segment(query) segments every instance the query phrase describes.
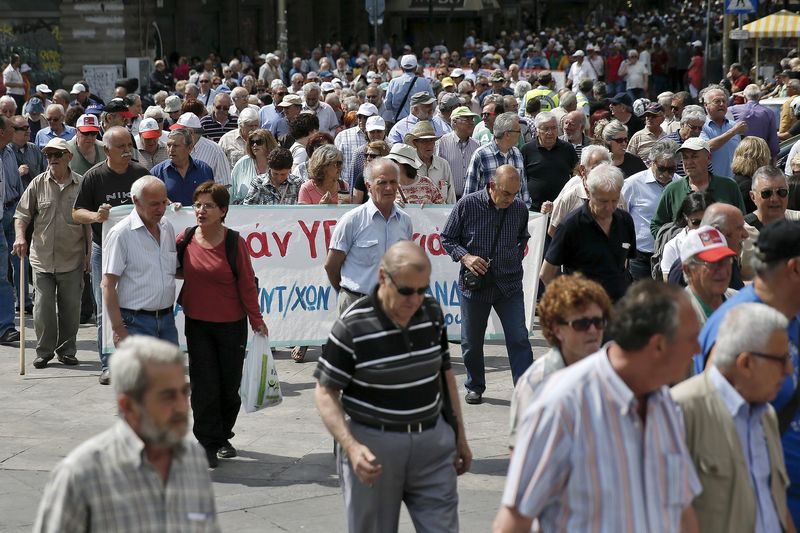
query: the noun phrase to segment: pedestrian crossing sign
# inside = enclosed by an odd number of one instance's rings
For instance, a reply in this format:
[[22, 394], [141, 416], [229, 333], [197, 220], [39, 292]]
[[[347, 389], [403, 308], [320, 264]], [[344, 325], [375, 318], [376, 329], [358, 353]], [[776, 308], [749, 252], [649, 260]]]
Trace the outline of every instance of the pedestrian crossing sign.
[[743, 14], [756, 13], [758, 5], [758, 0], [725, 0], [725, 14]]

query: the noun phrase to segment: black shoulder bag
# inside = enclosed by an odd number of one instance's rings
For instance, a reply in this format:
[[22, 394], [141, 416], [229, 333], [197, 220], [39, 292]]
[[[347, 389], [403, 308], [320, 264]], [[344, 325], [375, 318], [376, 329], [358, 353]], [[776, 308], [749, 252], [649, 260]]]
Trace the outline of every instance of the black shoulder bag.
[[470, 269], [465, 266], [462, 273], [462, 281], [465, 288], [471, 291], [475, 291], [485, 289], [491, 287], [495, 282], [495, 277], [491, 270], [491, 262], [494, 256], [499, 238], [508, 209], [508, 208], [502, 210], [495, 235], [489, 255], [489, 269], [486, 274], [480, 275], [473, 273]]
[[398, 117], [404, 108], [404, 107], [415, 84], [417, 77], [418, 76], [414, 75], [401, 103], [395, 114], [394, 119], [395, 124], [398, 120]]

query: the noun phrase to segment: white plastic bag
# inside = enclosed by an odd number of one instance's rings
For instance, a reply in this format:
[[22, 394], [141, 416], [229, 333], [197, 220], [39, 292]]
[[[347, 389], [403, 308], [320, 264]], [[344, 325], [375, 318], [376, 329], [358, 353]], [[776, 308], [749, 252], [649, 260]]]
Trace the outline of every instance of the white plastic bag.
[[269, 342], [268, 337], [255, 333], [251, 342], [245, 358], [240, 389], [240, 395], [245, 412], [250, 413], [268, 407], [279, 405], [282, 401], [282, 396], [279, 380]]

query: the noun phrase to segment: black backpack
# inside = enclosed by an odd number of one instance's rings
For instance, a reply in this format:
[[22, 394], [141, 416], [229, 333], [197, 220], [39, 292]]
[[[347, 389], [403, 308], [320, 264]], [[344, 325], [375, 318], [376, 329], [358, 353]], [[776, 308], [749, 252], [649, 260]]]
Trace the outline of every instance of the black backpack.
[[[239, 242], [239, 232], [228, 228], [225, 237], [225, 251], [227, 260], [235, 279], [238, 280], [238, 275], [237, 258]], [[187, 247], [191, 241], [196, 230], [197, 226], [188, 227], [184, 230], [183, 239], [176, 247], [178, 264], [178, 269], [182, 268], [183, 258]], [[257, 289], [259, 284], [258, 278], [254, 277]]]

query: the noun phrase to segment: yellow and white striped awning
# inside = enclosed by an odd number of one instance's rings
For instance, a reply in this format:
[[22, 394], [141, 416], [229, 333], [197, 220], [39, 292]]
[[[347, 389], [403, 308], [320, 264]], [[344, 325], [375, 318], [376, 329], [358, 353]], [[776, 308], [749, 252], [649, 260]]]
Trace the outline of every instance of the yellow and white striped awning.
[[800, 15], [786, 10], [783, 10], [744, 25], [742, 29], [748, 31], [751, 38], [770, 38], [793, 37], [800, 37]]

